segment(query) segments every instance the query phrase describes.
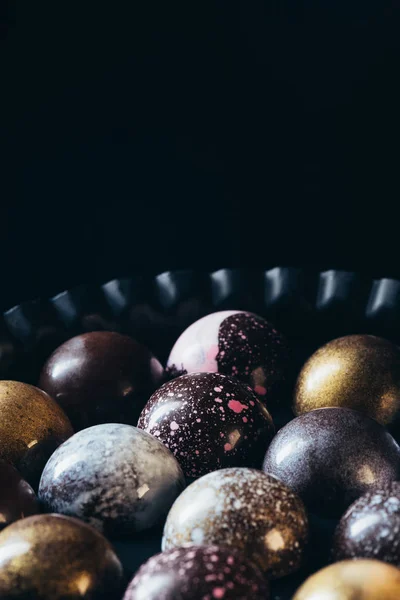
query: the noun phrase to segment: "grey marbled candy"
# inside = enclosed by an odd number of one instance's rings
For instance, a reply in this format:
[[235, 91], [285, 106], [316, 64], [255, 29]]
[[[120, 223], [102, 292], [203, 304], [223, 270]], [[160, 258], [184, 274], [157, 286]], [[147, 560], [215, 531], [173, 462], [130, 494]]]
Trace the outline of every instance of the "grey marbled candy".
[[101, 424], [78, 432], [58, 448], [50, 458], [43, 472], [39, 488], [39, 497], [48, 511], [76, 517], [85, 521], [107, 535], [116, 536], [127, 535], [150, 528], [164, 519], [174, 501], [185, 486], [184, 474], [174, 456], [164, 445], [151, 435], [133, 426], [120, 424]]

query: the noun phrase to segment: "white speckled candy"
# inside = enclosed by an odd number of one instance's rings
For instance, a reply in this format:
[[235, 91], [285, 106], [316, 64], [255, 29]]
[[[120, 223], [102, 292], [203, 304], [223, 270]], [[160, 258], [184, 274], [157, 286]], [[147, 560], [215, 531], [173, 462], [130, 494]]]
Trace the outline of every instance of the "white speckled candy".
[[190, 485], [175, 502], [170, 511], [165, 524], [162, 546], [164, 550], [189, 544], [212, 544], [235, 547], [242, 551], [252, 560], [271, 578], [281, 577], [295, 571], [301, 566], [304, 550], [308, 537], [308, 520], [303, 504], [299, 497], [277, 479], [254, 469], [242, 468], [230, 468], [216, 471], [202, 477]]
[[185, 486], [184, 476], [178, 462], [167, 448], [151, 435], [130, 425], [114, 424], [102, 424], [80, 431], [59, 447], [49, 460], [43, 472], [39, 488], [39, 497], [49, 511], [77, 517], [89, 523], [107, 535], [125, 535], [146, 529], [163, 520], [173, 502]]

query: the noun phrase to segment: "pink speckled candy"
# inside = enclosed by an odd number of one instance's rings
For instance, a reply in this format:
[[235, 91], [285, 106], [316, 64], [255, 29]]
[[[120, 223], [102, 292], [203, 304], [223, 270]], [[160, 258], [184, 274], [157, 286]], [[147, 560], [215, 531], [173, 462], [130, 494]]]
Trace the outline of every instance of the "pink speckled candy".
[[217, 373], [195, 373], [179, 377], [165, 384], [153, 394], [141, 414], [138, 423], [138, 427], [148, 432], [164, 443], [176, 457], [187, 477], [194, 478], [223, 467], [236, 466], [252, 466], [261, 468], [262, 460], [274, 432], [273, 422], [267, 410], [249, 387], [230, 377]]
[[266, 600], [270, 598], [268, 584], [257, 567], [250, 562], [239, 552], [233, 548], [224, 548], [216, 546], [191, 546], [170, 550], [150, 558], [140, 569], [130, 584], [124, 596], [124, 600], [228, 600], [232, 599], [241, 600]]
[[171, 377], [192, 372], [218, 372], [236, 377], [245, 383], [249, 384], [262, 400], [267, 402], [274, 398], [285, 377], [288, 366], [288, 349], [283, 336], [266, 320], [252, 313], [241, 311], [221, 311], [206, 316], [194, 323], [183, 332], [175, 344], [170, 354], [167, 365], [167, 372]]

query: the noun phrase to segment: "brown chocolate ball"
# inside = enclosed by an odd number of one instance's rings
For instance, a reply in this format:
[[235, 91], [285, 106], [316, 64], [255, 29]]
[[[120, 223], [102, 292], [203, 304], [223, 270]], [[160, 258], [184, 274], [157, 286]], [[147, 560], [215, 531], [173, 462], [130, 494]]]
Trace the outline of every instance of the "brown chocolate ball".
[[374, 558], [394, 565], [400, 568], [400, 483], [399, 481], [382, 488], [376, 489], [362, 496], [351, 505], [340, 521], [334, 536], [333, 555], [336, 560], [359, 558]]
[[196, 600], [200, 598], [231, 600], [266, 600], [270, 597], [268, 583], [258, 568], [244, 557], [242, 553], [233, 548], [213, 546], [190, 546], [179, 548], [175, 548], [152, 557], [141, 567], [129, 586], [124, 596], [124, 600]]
[[71, 420], [76, 430], [82, 429], [93, 425], [109, 422], [136, 424], [139, 414], [150, 395], [160, 385], [163, 374], [162, 366], [149, 350], [131, 338], [114, 332], [90, 332], [73, 338], [56, 349], [44, 366], [40, 378], [39, 386], [50, 394], [63, 408]]
[[359, 560], [357, 561], [343, 561], [329, 566], [319, 571], [310, 577], [306, 581], [297, 591], [292, 600], [398, 600], [400, 596], [400, 570], [392, 566], [376, 560]]
[[7, 598], [38, 600], [108, 599], [114, 598], [114, 593], [120, 590], [122, 577], [122, 567], [111, 546], [102, 535], [89, 526], [75, 519], [58, 515], [37, 515], [14, 523], [0, 533], [0, 598]]
[[188, 544], [216, 545], [236, 548], [241, 551], [252, 561], [258, 565], [269, 578], [278, 578], [298, 570], [303, 561], [305, 547], [308, 540], [308, 521], [302, 500], [285, 485], [275, 478], [254, 469], [242, 468], [220, 469], [204, 476], [193, 483], [180, 495], [171, 508], [165, 524], [162, 545], [163, 551]]
[[45, 392], [33, 386], [15, 381], [5, 381], [0, 381], [0, 458], [14, 465], [25, 479], [36, 489], [43, 469], [47, 461], [56, 448], [74, 433], [70, 421], [57, 403]]
[[237, 380], [219, 373], [195, 373], [179, 377], [165, 384], [155, 392], [146, 405], [138, 421], [138, 427], [152, 434], [165, 444], [175, 455], [187, 477], [197, 477], [219, 468], [234, 466], [248, 466], [260, 468], [267, 447], [274, 433], [272, 418], [265, 407], [258, 399], [251, 389]]
[[279, 431], [268, 448], [262, 470], [275, 476], [300, 495], [310, 511], [325, 516], [341, 516], [351, 503], [375, 486], [388, 484], [400, 477], [400, 448], [391, 435], [380, 424], [359, 412], [344, 408], [325, 408], [312, 411], [294, 419]]
[[299, 415], [315, 409], [327, 407], [341, 407], [355, 409], [373, 418], [383, 425], [392, 424], [400, 419], [400, 348], [388, 340], [370, 335], [351, 335], [336, 339], [319, 348], [308, 360], [301, 371], [295, 388], [294, 407], [295, 414]]
[[13, 466], [3, 461], [0, 461], [0, 530], [13, 522], [40, 512], [39, 503], [32, 488], [21, 476]]

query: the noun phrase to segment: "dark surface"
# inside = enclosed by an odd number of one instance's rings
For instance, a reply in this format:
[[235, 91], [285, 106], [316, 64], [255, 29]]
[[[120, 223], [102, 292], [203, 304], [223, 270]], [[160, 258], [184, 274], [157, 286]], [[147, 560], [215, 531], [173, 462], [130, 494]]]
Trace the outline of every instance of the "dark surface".
[[76, 430], [102, 423], [112, 422], [125, 423], [136, 425], [138, 417], [149, 395], [161, 384], [163, 376], [163, 367], [150, 351], [129, 337], [110, 331], [100, 332], [96, 331], [77, 336], [67, 341], [55, 351], [43, 367], [38, 385], [56, 400], [66, 412]]
[[21, 476], [13, 466], [3, 461], [0, 461], [0, 529], [2, 529], [11, 523], [15, 521], [40, 512], [39, 503], [33, 490], [29, 484], [23, 480]]
[[311, 411], [292, 420], [276, 434], [266, 453], [262, 470], [277, 477], [301, 497], [310, 511], [323, 516], [339, 517], [352, 502], [375, 486], [382, 486], [400, 478], [400, 447], [386, 429], [375, 421], [359, 412], [345, 408], [324, 408]]
[[[362, 273], [334, 270], [319, 272], [313, 269], [278, 267], [271, 269], [223, 269], [210, 273], [190, 271], [169, 271], [157, 277], [136, 275], [123, 279], [114, 279], [98, 290], [103, 293], [119, 330], [137, 338], [165, 361], [174, 342], [186, 327], [206, 313], [217, 310], [251, 310], [270, 320], [287, 336], [295, 358], [294, 379], [301, 365], [319, 345], [335, 337], [352, 333], [370, 333], [387, 337], [396, 343], [400, 343], [400, 311], [398, 299], [399, 282], [392, 279], [374, 279]], [[332, 537], [336, 521], [311, 516], [311, 542], [309, 546], [309, 560], [301, 572], [271, 584], [273, 600], [289, 600], [306, 576], [329, 562]], [[115, 542], [115, 546], [124, 566], [127, 577], [131, 577], [145, 560], [160, 551], [162, 530], [155, 529], [130, 541]], [[15, 333], [11, 334], [4, 324], [0, 329], [1, 339], [8, 340], [0, 349], [0, 366], [4, 377], [17, 376], [23, 380], [27, 377], [26, 361], [35, 351], [35, 347], [25, 350], [25, 359], [19, 349], [28, 347], [19, 342], [23, 337], [22, 323], [18, 321]], [[281, 425], [294, 416], [289, 409], [274, 417]], [[31, 324], [33, 334], [40, 326], [40, 320]], [[291, 397], [287, 397], [287, 407], [291, 405]], [[102, 319], [108, 315], [99, 314]], [[55, 287], [52, 292], [60, 291]]]
[[231, 548], [223, 548], [216, 546], [193, 546], [189, 548], [173, 549], [157, 556], [144, 565], [130, 585], [123, 600], [177, 600], [196, 600], [200, 598], [218, 598], [244, 600], [251, 598], [255, 600], [269, 600], [269, 586], [259, 569], [245, 559], [241, 553]]
[[234, 466], [245, 466], [261, 468], [263, 457], [275, 431], [272, 419], [269, 413], [250, 388], [232, 378], [219, 373], [192, 373], [175, 379], [166, 383], [152, 395], [140, 415], [138, 426], [159, 439], [173, 452], [187, 477], [195, 478], [218, 469]]
[[371, 558], [384, 561], [400, 568], [400, 482], [396, 481], [385, 487], [380, 487], [364, 495], [351, 505], [341, 519], [335, 533], [333, 548], [333, 556], [335, 560], [341, 560], [357, 558]]

